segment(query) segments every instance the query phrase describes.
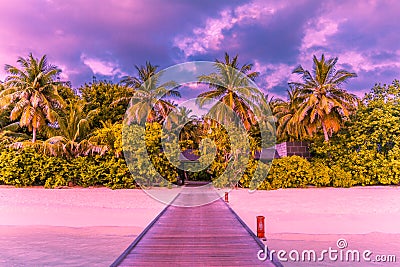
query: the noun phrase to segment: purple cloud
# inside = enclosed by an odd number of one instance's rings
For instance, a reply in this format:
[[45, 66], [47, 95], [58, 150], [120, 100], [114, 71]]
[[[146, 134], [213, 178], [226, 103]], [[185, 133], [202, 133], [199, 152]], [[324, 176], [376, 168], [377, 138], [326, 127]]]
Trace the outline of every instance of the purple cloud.
[[[352, 92], [360, 94], [373, 86], [375, 82], [389, 83], [400, 76], [400, 41], [398, 15], [400, 5], [398, 1], [317, 1], [264, 1], [260, 0], [244, 1], [187, 1], [183, 0], [121, 1], [110, 0], [98, 2], [93, 0], [81, 1], [76, 0], [68, 1], [24, 1], [20, 0], [11, 2], [0, 1], [0, 64], [14, 64], [18, 56], [25, 56], [31, 51], [38, 57], [46, 53], [50, 61], [63, 69], [63, 79], [71, 80], [74, 87], [90, 81], [93, 75], [101, 79], [118, 81], [122, 75], [133, 74], [135, 64], [142, 65], [148, 60], [162, 68], [188, 60], [212, 60], [222, 57], [225, 50], [233, 55], [238, 53], [241, 63], [253, 63], [261, 75], [257, 82], [261, 88], [273, 95], [283, 95], [289, 81], [297, 78], [290, 73], [299, 64], [311, 69], [312, 56], [324, 53], [330, 57], [339, 56], [339, 66], [357, 72], [359, 77], [350, 81], [346, 86]], [[4, 79], [5, 72], [0, 68], [0, 80]]]

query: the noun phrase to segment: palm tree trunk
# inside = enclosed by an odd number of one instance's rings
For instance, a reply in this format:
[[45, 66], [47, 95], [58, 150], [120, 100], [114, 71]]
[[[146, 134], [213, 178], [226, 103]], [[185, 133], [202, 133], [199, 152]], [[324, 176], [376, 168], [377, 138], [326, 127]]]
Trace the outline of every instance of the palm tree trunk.
[[33, 133], [32, 142], [33, 144], [36, 140], [36, 136], [37, 128], [35, 127], [33, 127]]
[[323, 120], [322, 122], [321, 122], [324, 135], [325, 142], [329, 142], [329, 137], [326, 126]]

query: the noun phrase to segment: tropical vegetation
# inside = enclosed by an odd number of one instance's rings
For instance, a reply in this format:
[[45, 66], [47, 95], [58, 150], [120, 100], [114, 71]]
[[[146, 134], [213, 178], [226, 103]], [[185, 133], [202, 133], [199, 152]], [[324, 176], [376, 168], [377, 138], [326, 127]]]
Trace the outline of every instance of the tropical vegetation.
[[[195, 180], [213, 181], [216, 186], [235, 186], [268, 189], [315, 186], [347, 187], [357, 185], [400, 184], [400, 82], [396, 80], [390, 85], [377, 84], [361, 99], [345, 90], [346, 82], [357, 77], [355, 73], [337, 68], [338, 58], [313, 57], [313, 68], [310, 72], [299, 65], [292, 73], [299, 75], [300, 81], [288, 82], [287, 99], [274, 98], [264, 94], [254, 85], [260, 73], [253, 71], [253, 64], [239, 64], [239, 57], [226, 54], [222, 60], [215, 60], [215, 72], [198, 77], [198, 82], [208, 84], [208, 89], [198, 95], [196, 103], [199, 107], [211, 106], [210, 113], [198, 117], [188, 108], [175, 103], [181, 97], [180, 86], [174, 81], [164, 81], [156, 65], [146, 62], [144, 66], [135, 65], [136, 75], [123, 77], [119, 83], [95, 80], [73, 89], [70, 82], [60, 80], [61, 70], [47, 61], [47, 57], [35, 58], [32, 54], [17, 59], [17, 66], [5, 65], [7, 76], [0, 86], [0, 184], [19, 186], [43, 185], [47, 187], [72, 186], [106, 186], [112, 188], [135, 188], [138, 184], [146, 186], [179, 184], [183, 176]], [[308, 141], [313, 158], [309, 159], [293, 156], [262, 162], [256, 155], [262, 151], [265, 140], [269, 143], [292, 141]], [[167, 138], [165, 129], [173, 136], [174, 128], [179, 151], [187, 151], [200, 157], [199, 163], [206, 167], [199, 171], [192, 169], [183, 171], [171, 161], [169, 153], [177, 148], [164, 147], [161, 141]], [[248, 138], [243, 138], [243, 132], [236, 132], [230, 128], [232, 110], [244, 126]], [[267, 129], [268, 137], [262, 136], [263, 129]], [[239, 161], [239, 168], [229, 163]]]

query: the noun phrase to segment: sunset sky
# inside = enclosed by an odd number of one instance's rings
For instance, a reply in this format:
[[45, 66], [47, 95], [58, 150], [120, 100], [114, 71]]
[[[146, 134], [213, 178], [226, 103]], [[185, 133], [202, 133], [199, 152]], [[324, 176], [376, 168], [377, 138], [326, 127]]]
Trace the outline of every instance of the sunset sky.
[[[240, 63], [254, 63], [255, 70], [260, 71], [262, 76], [255, 82], [265, 91], [273, 95], [284, 95], [288, 81], [295, 79], [291, 72], [299, 63], [310, 69], [313, 54], [319, 56], [324, 53], [329, 57], [339, 56], [339, 67], [356, 72], [359, 77], [351, 80], [345, 85], [351, 92], [361, 95], [372, 87], [376, 82], [389, 83], [396, 78], [400, 78], [400, 27], [399, 19], [400, 1], [314, 1], [298, 0], [274, 1], [256, 0], [250, 1], [174, 0], [170, 1], [156, 0], [108, 0], [104, 1], [84, 0], [59, 1], [55, 0], [39, 1], [0, 1], [0, 64], [16, 64], [17, 56], [27, 56], [30, 51], [37, 57], [47, 54], [50, 62], [59, 66], [63, 71], [62, 79], [71, 81], [74, 88], [92, 80], [93, 74], [99, 79], [119, 81], [122, 76], [134, 74], [134, 65], [143, 65], [148, 60], [162, 68], [192, 60], [213, 60], [223, 57], [225, 50], [232, 55], [239, 54]], [[3, 66], [0, 70], [0, 81], [5, 78]]]

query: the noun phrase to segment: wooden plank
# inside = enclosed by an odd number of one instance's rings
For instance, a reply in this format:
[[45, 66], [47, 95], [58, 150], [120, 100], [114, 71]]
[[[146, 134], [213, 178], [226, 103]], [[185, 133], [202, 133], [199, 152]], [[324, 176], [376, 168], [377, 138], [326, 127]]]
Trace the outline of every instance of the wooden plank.
[[[114, 267], [119, 266], [119, 265], [124, 259], [132, 250], [139, 242], [144, 236], [152, 227], [158, 220], [166, 211], [168, 209], [169, 205], [165, 207], [158, 215], [142, 232], [130, 245], [110, 266], [110, 267]], [[180, 195], [178, 194], [173, 201], [170, 202], [172, 202]]]
[[260, 261], [257, 257], [257, 251], [265, 248], [263, 244], [232, 209], [220, 198], [208, 204], [194, 207], [188, 207], [174, 206], [174, 204], [197, 203], [202, 200], [206, 201], [216, 199], [216, 194], [214, 190], [194, 190], [185, 188], [173, 202], [162, 211], [111, 266], [152, 266], [156, 265], [169, 266], [282, 266], [278, 261]]

